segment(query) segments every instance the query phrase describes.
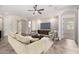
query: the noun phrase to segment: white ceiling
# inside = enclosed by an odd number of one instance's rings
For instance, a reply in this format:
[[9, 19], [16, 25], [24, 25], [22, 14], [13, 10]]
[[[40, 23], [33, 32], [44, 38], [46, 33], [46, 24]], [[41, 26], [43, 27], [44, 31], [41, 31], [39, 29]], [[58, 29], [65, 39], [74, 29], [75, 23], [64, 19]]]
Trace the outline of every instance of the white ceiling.
[[38, 5], [38, 8], [44, 8], [46, 10], [42, 11], [42, 14], [38, 14], [38, 13], [34, 15], [32, 14], [34, 13], [27, 10], [33, 10], [33, 5], [1, 5], [0, 8], [0, 13], [5, 14], [6, 13], [10, 14], [24, 16], [31, 17], [35, 18], [33, 17], [42, 17], [46, 16], [44, 17], [51, 16], [52, 16], [62, 9], [66, 8], [67, 7], [69, 6], [67, 5]]

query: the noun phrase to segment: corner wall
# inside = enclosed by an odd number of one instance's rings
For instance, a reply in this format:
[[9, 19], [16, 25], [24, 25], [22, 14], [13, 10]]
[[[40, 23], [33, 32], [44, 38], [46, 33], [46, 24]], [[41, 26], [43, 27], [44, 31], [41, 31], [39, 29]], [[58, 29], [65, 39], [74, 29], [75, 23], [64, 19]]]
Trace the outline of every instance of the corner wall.
[[12, 15], [5, 15], [4, 17], [3, 15], [4, 21], [4, 36], [8, 35], [8, 33], [9, 35], [11, 31], [12, 32], [16, 33], [17, 31], [17, 20], [23, 19], [27, 19], [26, 20], [28, 19], [23, 17]]

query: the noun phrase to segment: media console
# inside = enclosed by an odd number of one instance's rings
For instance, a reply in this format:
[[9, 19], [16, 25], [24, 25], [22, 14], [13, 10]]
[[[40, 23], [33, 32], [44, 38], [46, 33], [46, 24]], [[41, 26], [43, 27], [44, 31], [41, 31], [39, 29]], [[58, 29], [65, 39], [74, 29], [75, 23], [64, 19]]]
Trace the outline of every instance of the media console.
[[50, 31], [50, 30], [41, 29], [41, 30], [36, 31], [39, 33], [37, 34], [41, 34], [48, 35]]

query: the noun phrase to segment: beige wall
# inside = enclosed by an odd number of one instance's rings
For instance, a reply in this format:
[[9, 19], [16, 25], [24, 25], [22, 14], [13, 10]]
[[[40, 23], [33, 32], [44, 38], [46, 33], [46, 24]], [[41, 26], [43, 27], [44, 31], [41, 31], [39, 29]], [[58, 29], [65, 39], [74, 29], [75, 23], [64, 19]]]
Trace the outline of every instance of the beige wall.
[[[71, 36], [69, 38], [65, 38], [65, 39], [72, 39], [76, 40], [76, 36], [75, 38], [76, 34], [75, 36], [76, 32], [75, 34], [76, 29], [76, 25], [77, 26], [75, 22], [77, 19], [77, 17], [76, 12], [77, 14], [76, 10], [78, 9], [74, 8], [67, 8], [66, 10], [62, 10], [58, 15], [59, 15], [59, 35], [60, 39], [64, 38], [64, 35], [65, 36]], [[73, 22], [75, 26], [73, 26], [74, 28], [72, 31], [71, 29], [68, 33], [68, 30], [65, 29], [64, 22], [66, 24], [66, 22], [65, 21], [68, 19], [73, 21], [71, 22]], [[69, 32], [73, 32], [71, 34]], [[70, 26], [69, 24], [68, 26]], [[67, 22], [68, 22], [69, 21], [67, 21]], [[68, 34], [70, 35], [67, 35]]]
[[5, 15], [4, 17], [3, 15], [4, 21], [4, 36], [8, 35], [10, 32], [17, 32], [17, 20], [24, 19], [28, 20], [26, 18], [18, 16], [12, 15]]
[[49, 18], [45, 18], [32, 20], [32, 30], [35, 30], [40, 29], [40, 23], [45, 23], [50, 22], [51, 24], [51, 30], [56, 29], [58, 29], [58, 17], [53, 17]]
[[2, 18], [0, 18], [0, 30], [2, 30]]

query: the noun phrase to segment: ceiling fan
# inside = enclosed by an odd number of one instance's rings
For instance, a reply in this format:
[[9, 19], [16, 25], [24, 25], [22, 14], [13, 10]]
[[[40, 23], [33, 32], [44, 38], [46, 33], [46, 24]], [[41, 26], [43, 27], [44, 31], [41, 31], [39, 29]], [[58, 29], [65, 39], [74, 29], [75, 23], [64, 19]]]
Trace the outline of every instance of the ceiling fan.
[[34, 15], [36, 13], [42, 14], [42, 12], [40, 12], [45, 10], [43, 9], [38, 9], [38, 7], [39, 6], [35, 5], [33, 6], [34, 10], [27, 10], [30, 11], [34, 11], [33, 14]]

